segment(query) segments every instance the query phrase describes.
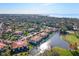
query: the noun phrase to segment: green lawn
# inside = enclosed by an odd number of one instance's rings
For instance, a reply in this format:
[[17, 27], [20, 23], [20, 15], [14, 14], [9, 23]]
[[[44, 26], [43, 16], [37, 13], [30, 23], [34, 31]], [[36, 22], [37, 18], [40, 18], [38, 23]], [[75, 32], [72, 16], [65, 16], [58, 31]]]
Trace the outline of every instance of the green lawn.
[[62, 38], [68, 42], [72, 44], [73, 43], [77, 42], [78, 44], [79, 40], [76, 36], [75, 34], [68, 34], [66, 35], [62, 35]]
[[28, 46], [30, 51], [33, 47], [34, 46], [30, 44]]
[[55, 47], [55, 48], [50, 49], [52, 50], [46, 51], [41, 55], [46, 56], [72, 56], [72, 53], [70, 51], [59, 47]]
[[29, 55], [28, 52], [21, 52], [15, 55], [19, 56], [28, 56]]
[[61, 56], [72, 56], [71, 52], [68, 50], [62, 48], [56, 47], [52, 49], [54, 50], [52, 51], [56, 52]]

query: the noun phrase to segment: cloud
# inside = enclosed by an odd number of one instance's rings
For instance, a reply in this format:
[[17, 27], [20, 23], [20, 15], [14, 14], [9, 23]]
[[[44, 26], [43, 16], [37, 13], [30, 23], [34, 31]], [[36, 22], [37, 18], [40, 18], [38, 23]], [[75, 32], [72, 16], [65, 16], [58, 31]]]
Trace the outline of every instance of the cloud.
[[44, 3], [40, 5], [44, 6], [49, 6], [53, 4], [50, 3]]
[[0, 10], [0, 13], [3, 14], [49, 14], [51, 12], [49, 10], [37, 9], [22, 9], [18, 10], [17, 9], [13, 10]]

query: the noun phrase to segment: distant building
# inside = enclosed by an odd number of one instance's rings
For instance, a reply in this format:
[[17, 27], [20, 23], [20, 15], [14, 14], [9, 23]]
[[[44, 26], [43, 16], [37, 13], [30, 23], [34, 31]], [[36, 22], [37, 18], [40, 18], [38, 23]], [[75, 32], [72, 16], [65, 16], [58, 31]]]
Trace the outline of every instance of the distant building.
[[36, 28], [30, 28], [29, 27], [28, 32], [35, 32]]
[[22, 35], [24, 33], [21, 31], [15, 31], [14, 34]]
[[2, 42], [0, 42], [0, 52], [4, 51], [4, 49], [6, 45], [7, 44], [5, 44]]
[[3, 32], [3, 27], [2, 29], [3, 23], [0, 23], [0, 36]]
[[45, 29], [44, 32], [49, 33], [51, 33], [53, 30], [53, 28], [47, 28], [49, 29]]
[[7, 29], [6, 32], [12, 32], [12, 29]]
[[73, 30], [77, 30], [77, 26], [75, 25], [73, 25]]
[[74, 31], [65, 31], [70, 34], [74, 34]]

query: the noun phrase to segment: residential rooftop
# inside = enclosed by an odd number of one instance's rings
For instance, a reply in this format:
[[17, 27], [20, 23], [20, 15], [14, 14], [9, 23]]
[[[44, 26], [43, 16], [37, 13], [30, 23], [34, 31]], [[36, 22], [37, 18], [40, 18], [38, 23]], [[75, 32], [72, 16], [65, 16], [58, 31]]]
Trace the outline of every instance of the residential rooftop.
[[17, 48], [25, 46], [27, 46], [28, 42], [27, 44], [27, 40], [20, 40], [12, 42], [11, 47], [13, 48]]
[[5, 47], [7, 45], [1, 42], [0, 43], [0, 49]]
[[43, 38], [39, 35], [36, 35], [31, 38], [30, 39], [34, 41], [38, 41], [42, 39]]

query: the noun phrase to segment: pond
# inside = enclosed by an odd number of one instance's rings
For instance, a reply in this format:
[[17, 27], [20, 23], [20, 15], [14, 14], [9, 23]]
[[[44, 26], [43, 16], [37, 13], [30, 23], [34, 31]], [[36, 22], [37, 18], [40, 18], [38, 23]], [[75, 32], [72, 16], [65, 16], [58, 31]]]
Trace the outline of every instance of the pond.
[[61, 33], [57, 32], [49, 39], [50, 41], [50, 45], [54, 47], [59, 47], [63, 48], [68, 49], [70, 50], [69, 45], [70, 44], [65, 41], [61, 39], [63, 38], [60, 38], [60, 34]]

